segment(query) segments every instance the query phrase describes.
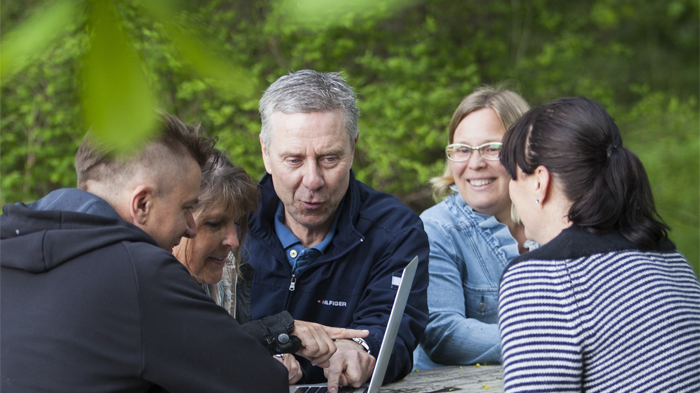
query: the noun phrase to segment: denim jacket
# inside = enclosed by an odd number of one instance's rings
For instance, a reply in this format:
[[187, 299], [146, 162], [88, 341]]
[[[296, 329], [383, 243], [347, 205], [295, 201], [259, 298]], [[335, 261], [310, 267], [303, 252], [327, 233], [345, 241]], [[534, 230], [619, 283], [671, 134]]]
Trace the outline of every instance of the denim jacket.
[[455, 193], [449, 196], [442, 202], [422, 213], [421, 217], [430, 242], [429, 284], [428, 291], [429, 321], [420, 345], [414, 352], [415, 365], [420, 370], [448, 364], [501, 363], [501, 350], [498, 323], [498, 291], [500, 277], [508, 262], [519, 255], [518, 244], [505, 224], [500, 223], [493, 217], [473, 211], [459, 194]]

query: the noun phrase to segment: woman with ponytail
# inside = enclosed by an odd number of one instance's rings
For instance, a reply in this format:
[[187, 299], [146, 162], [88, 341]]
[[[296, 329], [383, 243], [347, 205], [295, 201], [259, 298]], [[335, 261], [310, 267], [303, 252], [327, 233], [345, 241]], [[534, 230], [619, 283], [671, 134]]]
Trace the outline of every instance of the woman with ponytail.
[[542, 247], [513, 260], [503, 273], [499, 294], [499, 324], [502, 343], [505, 391], [610, 392], [700, 391], [700, 284], [691, 267], [667, 237], [668, 228], [657, 214], [646, 172], [639, 159], [624, 147], [618, 128], [602, 106], [594, 101], [580, 97], [558, 99], [529, 111], [513, 125], [504, 138], [500, 160], [510, 177], [510, 196], [524, 225], [526, 237], [539, 243]]

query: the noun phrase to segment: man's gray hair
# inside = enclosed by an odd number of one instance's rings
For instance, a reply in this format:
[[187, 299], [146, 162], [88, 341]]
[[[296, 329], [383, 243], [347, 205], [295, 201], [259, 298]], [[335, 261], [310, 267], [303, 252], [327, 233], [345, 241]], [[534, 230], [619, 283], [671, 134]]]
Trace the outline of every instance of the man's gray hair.
[[281, 77], [268, 87], [260, 101], [259, 108], [262, 122], [261, 137], [267, 149], [269, 149], [273, 131], [272, 122], [274, 112], [290, 113], [305, 113], [323, 111], [331, 111], [340, 109], [344, 117], [345, 127], [352, 146], [359, 134], [358, 123], [359, 111], [356, 105], [356, 97], [354, 91], [337, 72], [322, 73], [311, 70], [302, 70]]

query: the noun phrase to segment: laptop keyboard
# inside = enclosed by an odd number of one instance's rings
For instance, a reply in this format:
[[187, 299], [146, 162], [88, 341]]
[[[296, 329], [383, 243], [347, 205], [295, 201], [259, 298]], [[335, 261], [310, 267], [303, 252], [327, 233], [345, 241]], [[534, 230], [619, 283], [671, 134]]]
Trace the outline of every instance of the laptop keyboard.
[[328, 392], [327, 387], [323, 386], [324, 387], [301, 387], [297, 389], [294, 393], [326, 393]]
[[[326, 386], [315, 387], [311, 386], [306, 386], [304, 387], [300, 387], [295, 390], [294, 393], [327, 393], [328, 391]], [[354, 388], [349, 386], [347, 387], [339, 387], [338, 393], [351, 392], [365, 391], [367, 389], [361, 388]]]

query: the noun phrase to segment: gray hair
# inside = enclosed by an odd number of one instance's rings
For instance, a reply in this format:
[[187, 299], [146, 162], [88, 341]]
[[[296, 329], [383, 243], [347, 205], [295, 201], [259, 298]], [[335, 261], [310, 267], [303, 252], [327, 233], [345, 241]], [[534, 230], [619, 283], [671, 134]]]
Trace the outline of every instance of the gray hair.
[[312, 112], [341, 110], [344, 118], [345, 127], [352, 146], [359, 134], [358, 123], [359, 111], [356, 105], [356, 97], [354, 91], [337, 72], [322, 73], [311, 70], [301, 70], [281, 77], [268, 87], [260, 101], [259, 108], [262, 122], [261, 137], [265, 146], [269, 149], [273, 131], [272, 122], [274, 112], [291, 113], [307, 113]]

